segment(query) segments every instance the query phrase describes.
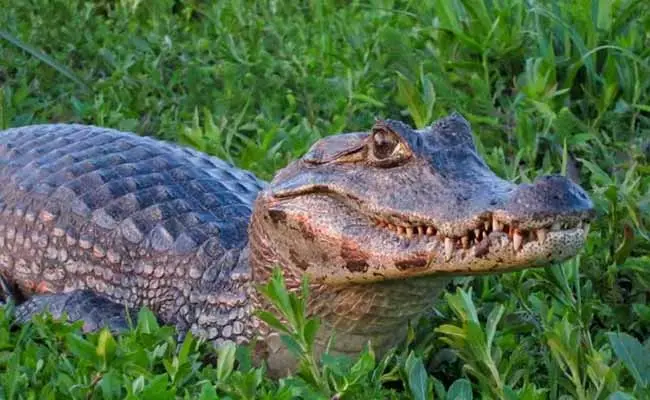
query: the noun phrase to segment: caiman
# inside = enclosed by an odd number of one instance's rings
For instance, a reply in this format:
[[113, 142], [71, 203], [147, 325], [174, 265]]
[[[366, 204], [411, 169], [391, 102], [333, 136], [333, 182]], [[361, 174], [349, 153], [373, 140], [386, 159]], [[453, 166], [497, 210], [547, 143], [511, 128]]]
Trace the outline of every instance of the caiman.
[[45, 310], [59, 317], [65, 312], [71, 321], [83, 321], [85, 330], [126, 328], [126, 312], [147, 305], [163, 323], [174, 325], [181, 334], [189, 331], [217, 345], [227, 341], [247, 343], [256, 338], [270, 371], [290, 371], [295, 363], [277, 335], [255, 316], [255, 309], [269, 307], [255, 288], [268, 280], [274, 267], [281, 266], [289, 289], [296, 290], [306, 273], [312, 288], [308, 310], [323, 323], [316, 341], [319, 352], [333, 333], [332, 353], [356, 354], [370, 341], [376, 351], [381, 353], [405, 338], [407, 322], [426, 313], [453, 276], [491, 274], [549, 265], [574, 257], [582, 248], [595, 210], [584, 189], [559, 174], [541, 177], [531, 184], [514, 184], [493, 173], [476, 149], [469, 122], [456, 112], [418, 131], [397, 120], [377, 120], [369, 131], [340, 134], [322, 138], [302, 157], [279, 171], [269, 183], [224, 161], [183, 146], [127, 132], [79, 124], [45, 124], [13, 128], [0, 132], [0, 270], [7, 290], [17, 294], [17, 314], [23, 321]]

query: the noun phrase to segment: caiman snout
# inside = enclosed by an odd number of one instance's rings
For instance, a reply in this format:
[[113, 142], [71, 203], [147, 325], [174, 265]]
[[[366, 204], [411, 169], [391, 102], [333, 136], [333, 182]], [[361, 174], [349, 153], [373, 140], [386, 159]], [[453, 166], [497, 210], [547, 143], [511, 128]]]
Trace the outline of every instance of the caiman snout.
[[581, 222], [589, 222], [595, 215], [593, 204], [588, 195], [581, 187], [561, 175], [549, 175], [538, 178], [531, 184], [522, 184], [516, 187], [511, 196], [507, 201], [502, 210], [498, 211], [499, 219], [517, 223], [521, 228], [537, 227], [545, 225], [551, 220], [562, 223]]

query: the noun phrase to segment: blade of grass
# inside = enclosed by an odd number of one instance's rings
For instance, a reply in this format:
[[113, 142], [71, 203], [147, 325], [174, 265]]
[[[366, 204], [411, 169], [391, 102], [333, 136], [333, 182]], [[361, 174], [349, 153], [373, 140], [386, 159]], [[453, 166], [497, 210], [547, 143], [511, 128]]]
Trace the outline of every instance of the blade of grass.
[[51, 57], [43, 52], [24, 42], [12, 35], [10, 33], [0, 29], [0, 37], [22, 50], [28, 53], [53, 68], [60, 73], [73, 81], [82, 87], [86, 91], [90, 91], [90, 87], [65, 66], [59, 63]]

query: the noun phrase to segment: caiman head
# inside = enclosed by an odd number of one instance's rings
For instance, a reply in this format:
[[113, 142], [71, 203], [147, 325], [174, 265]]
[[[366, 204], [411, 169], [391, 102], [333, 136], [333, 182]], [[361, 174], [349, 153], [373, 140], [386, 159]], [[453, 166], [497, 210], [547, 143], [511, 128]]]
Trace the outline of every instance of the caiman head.
[[468, 122], [458, 114], [453, 114], [422, 130], [414, 130], [400, 121], [378, 120], [369, 132], [343, 134], [327, 137], [315, 143], [308, 153], [279, 172], [267, 188], [258, 197], [251, 227], [251, 262], [256, 281], [265, 280], [274, 264], [283, 266], [286, 276], [296, 282], [306, 273], [317, 291], [313, 309], [331, 325], [366, 338], [377, 339], [383, 330], [393, 336], [405, 323], [399, 316], [415, 316], [430, 304], [444, 277], [512, 271], [533, 266], [542, 266], [574, 257], [583, 246], [594, 212], [592, 203], [583, 189], [563, 176], [544, 176], [529, 184], [515, 184], [498, 177], [478, 154]]
[[459, 114], [454, 114], [419, 132], [398, 121], [377, 121], [370, 132], [343, 134], [324, 138], [317, 142], [304, 157], [279, 172], [267, 190], [260, 196], [256, 209], [263, 215], [265, 231], [273, 243], [274, 251], [286, 261], [309, 275], [311, 281], [328, 284], [365, 283], [427, 275], [460, 275], [510, 271], [527, 267], [545, 265], [573, 257], [583, 246], [590, 222], [594, 215], [592, 203], [584, 190], [566, 178], [558, 175], [541, 177], [532, 184], [514, 184], [498, 177], [477, 153], [468, 122]]

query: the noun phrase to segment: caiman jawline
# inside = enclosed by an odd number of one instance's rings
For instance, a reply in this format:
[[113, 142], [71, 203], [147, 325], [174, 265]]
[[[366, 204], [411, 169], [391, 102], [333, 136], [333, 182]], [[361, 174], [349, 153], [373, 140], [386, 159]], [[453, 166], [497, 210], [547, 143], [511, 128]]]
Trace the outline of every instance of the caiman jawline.
[[368, 220], [369, 226], [382, 231], [389, 231], [401, 238], [405, 238], [414, 242], [423, 242], [438, 241], [444, 245], [445, 259], [449, 260], [457, 249], [473, 249], [476, 256], [480, 256], [487, 243], [482, 243], [492, 232], [501, 232], [506, 233], [510, 244], [515, 252], [521, 250], [524, 245], [536, 241], [544, 243], [549, 232], [556, 234], [569, 234], [578, 229], [583, 230], [585, 239], [590, 227], [588, 215], [582, 215], [582, 213], [558, 215], [544, 218], [515, 221], [506, 213], [501, 211], [492, 212], [488, 211], [467, 219], [456, 224], [445, 222], [446, 226], [455, 225], [466, 231], [465, 236], [450, 235], [437, 227], [434, 223], [421, 218], [393, 213], [382, 213], [374, 212], [367, 207], [365, 202], [360, 199], [343, 195], [325, 186], [318, 185], [290, 193], [284, 193], [280, 196], [275, 196], [285, 199], [313, 195], [319, 195], [328, 197]]

